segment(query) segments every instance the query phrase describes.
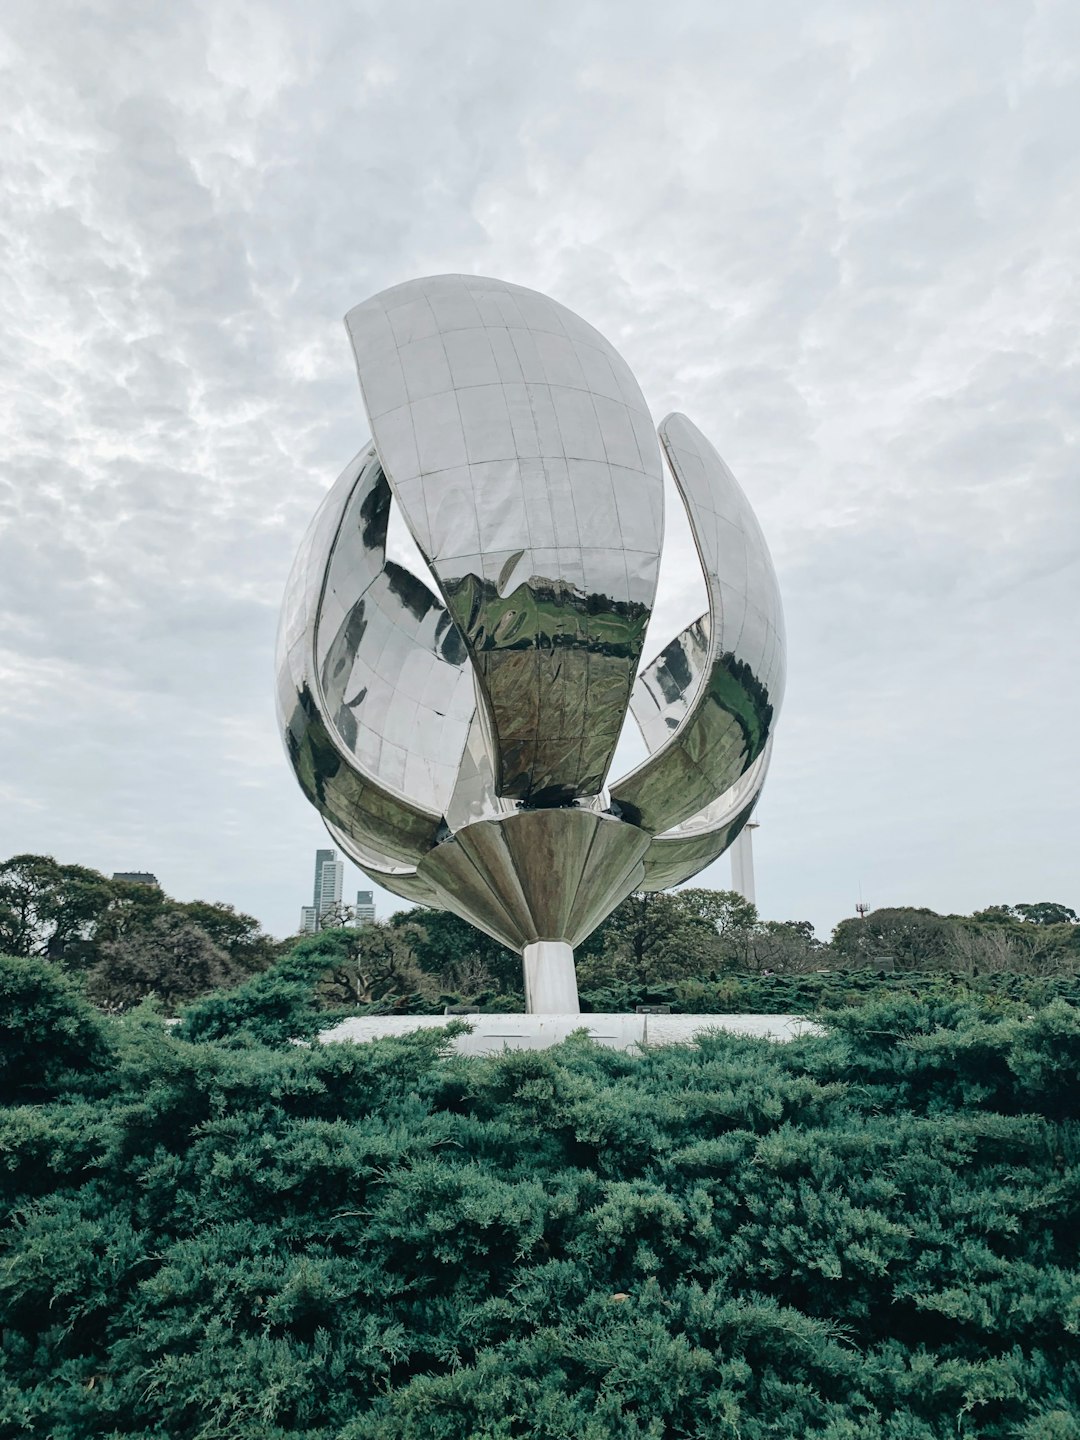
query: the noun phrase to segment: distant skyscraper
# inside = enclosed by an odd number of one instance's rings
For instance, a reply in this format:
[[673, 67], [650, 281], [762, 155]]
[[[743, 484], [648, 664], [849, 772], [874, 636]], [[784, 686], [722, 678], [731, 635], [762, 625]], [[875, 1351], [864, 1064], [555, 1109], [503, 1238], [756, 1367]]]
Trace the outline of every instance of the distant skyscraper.
[[314, 901], [321, 916], [341, 903], [342, 897], [344, 867], [342, 860], [338, 859], [336, 850], [321, 853], [326, 855], [320, 868], [314, 896]]
[[143, 884], [160, 888], [157, 878], [152, 872], [114, 872], [111, 878], [115, 881]]
[[319, 849], [316, 855], [312, 905], [303, 907], [301, 914], [301, 933], [314, 933], [319, 929], [323, 916], [341, 904], [344, 866], [335, 849]]
[[354, 922], [357, 926], [375, 923], [375, 908], [372, 890], [362, 890], [357, 892]]

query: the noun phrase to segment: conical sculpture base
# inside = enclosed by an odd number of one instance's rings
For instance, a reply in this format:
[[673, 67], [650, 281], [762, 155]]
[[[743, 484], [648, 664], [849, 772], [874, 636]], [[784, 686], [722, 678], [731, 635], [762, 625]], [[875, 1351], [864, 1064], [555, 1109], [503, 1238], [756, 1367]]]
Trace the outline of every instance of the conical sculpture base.
[[643, 829], [595, 811], [570, 807], [522, 812], [465, 826], [429, 852], [418, 865], [418, 875], [434, 892], [442, 905], [523, 955], [527, 1011], [534, 1013], [579, 1013], [572, 947], [586, 938], [614, 907], [640, 884], [644, 874], [643, 857], [652, 839]]

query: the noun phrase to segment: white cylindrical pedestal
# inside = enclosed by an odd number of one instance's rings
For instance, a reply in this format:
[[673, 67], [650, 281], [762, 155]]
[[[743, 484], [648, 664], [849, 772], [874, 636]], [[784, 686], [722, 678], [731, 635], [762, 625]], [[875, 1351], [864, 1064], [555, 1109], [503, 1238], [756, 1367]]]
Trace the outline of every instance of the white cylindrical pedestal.
[[525, 946], [523, 953], [524, 980], [527, 1012], [533, 1014], [579, 1014], [580, 1010], [572, 946], [562, 941], [539, 941]]

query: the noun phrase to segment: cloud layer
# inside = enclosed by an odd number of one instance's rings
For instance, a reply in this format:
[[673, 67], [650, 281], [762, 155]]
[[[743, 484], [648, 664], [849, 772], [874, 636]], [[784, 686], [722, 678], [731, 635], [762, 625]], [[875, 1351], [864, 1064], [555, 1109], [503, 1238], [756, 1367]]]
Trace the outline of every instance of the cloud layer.
[[[12, 4], [0, 35], [0, 280], [3, 464], [0, 474], [0, 853], [41, 850], [106, 869], [152, 868], [173, 894], [232, 900], [283, 934], [294, 927], [322, 832], [281, 757], [272, 714], [272, 646], [279, 597], [298, 537], [321, 494], [367, 435], [340, 316], [365, 295], [416, 274], [459, 271], [497, 275], [550, 293], [604, 331], [632, 365], [656, 416], [683, 409], [713, 438], [759, 510], [785, 594], [792, 673], [755, 847], [762, 911], [831, 926], [859, 898], [961, 911], [992, 902], [1053, 898], [1076, 904], [1078, 469], [1080, 11], [1071, 3], [724, 5], [435, 3]], [[686, 527], [673, 520], [654, 637], [661, 646], [699, 600]], [[727, 884], [724, 860], [705, 879]]]

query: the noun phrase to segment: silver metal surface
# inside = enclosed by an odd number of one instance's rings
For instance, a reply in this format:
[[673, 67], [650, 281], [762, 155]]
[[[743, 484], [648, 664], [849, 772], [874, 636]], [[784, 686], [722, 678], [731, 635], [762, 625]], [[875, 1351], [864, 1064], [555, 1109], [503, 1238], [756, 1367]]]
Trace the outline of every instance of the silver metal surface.
[[764, 752], [730, 790], [695, 815], [653, 839], [644, 857], [645, 875], [640, 888], [645, 891], [662, 890], [683, 883], [725, 852], [738, 837], [749, 820], [760, 797], [771, 756], [772, 740], [771, 735]]
[[752, 842], [753, 832], [757, 825], [751, 822], [744, 826], [731, 847], [732, 889], [752, 904], [756, 904], [756, 896]]
[[417, 874], [415, 866], [401, 863], [364, 845], [353, 836], [341, 830], [324, 817], [324, 822], [329, 833], [350, 860], [383, 888], [413, 903], [440, 908], [436, 894]]
[[442, 276], [406, 282], [362, 303], [345, 317], [376, 445], [407, 523], [465, 640], [490, 724], [495, 793], [537, 805], [564, 803], [599, 792], [610, 765], [638, 664], [655, 591], [662, 537], [662, 468], [648, 408], [629, 368], [605, 338], [566, 308], [533, 291], [482, 277]]
[[[529, 953], [529, 994], [537, 1004], [568, 1003], [566, 956], [634, 888], [657, 889], [682, 882], [728, 847], [748, 820], [764, 784], [784, 682], [784, 634], [779, 594], [765, 542], [744, 494], [709, 442], [684, 416], [670, 415], [659, 428], [664, 451], [687, 510], [707, 582], [710, 609], [637, 674], [655, 590], [663, 527], [661, 455], [644, 400], [626, 363], [598, 332], [556, 302], [521, 287], [473, 276], [438, 276], [396, 286], [354, 308], [346, 319], [374, 439], [330, 490], [299, 550], [283, 604], [278, 657], [279, 714], [288, 753], [301, 784], [340, 847], [378, 883], [410, 900], [448, 908], [506, 944]], [[386, 558], [386, 533], [392, 502], [398, 505], [429, 570], [418, 577]], [[651, 752], [643, 764], [613, 783], [606, 776], [629, 705]]]
[[572, 945], [580, 943], [619, 901], [636, 890], [644, 877], [643, 859], [652, 839], [639, 828], [584, 808], [522, 810], [504, 818], [473, 823], [431, 850], [418, 865], [418, 876], [436, 891], [444, 908], [459, 914], [513, 950], [541, 940], [563, 940]]
[[[438, 628], [428, 614], [426, 627], [394, 592], [384, 571], [385, 527], [377, 524], [366, 531], [359, 522], [365, 505], [380, 507], [390, 499], [373, 447], [354, 459], [328, 493], [302, 543], [287, 586], [278, 639], [278, 713], [287, 752], [304, 792], [328, 822], [379, 856], [412, 865], [435, 843], [441, 819], [439, 811], [404, 789], [404, 769], [393, 756], [393, 774], [385, 773], [365, 741], [386, 722], [376, 717], [354, 736], [345, 719], [366, 701], [335, 689], [333, 644], [323, 647], [327, 623], [337, 641], [342, 622], [322, 619], [323, 594], [338, 539], [353, 554], [355, 567], [354, 600], [362, 608], [369, 600], [371, 612], [385, 606], [400, 622], [401, 643], [421, 644], [423, 635], [433, 636]], [[363, 623], [355, 625], [352, 642], [366, 658]], [[330, 701], [324, 695], [322, 675], [332, 682]], [[452, 647], [446, 662], [447, 673], [454, 671]], [[349, 532], [344, 528], [347, 514], [355, 521]], [[344, 669], [350, 664], [347, 652], [340, 661]]]
[[779, 590], [764, 538], [742, 489], [709, 441], [684, 415], [669, 415], [660, 426], [661, 440], [686, 509], [705, 575], [710, 609], [649, 664], [635, 687], [631, 705], [651, 755], [644, 763], [611, 786], [612, 798], [627, 818], [658, 834], [684, 821], [728, 790], [763, 752], [782, 701], [785, 676], [785, 639]]

